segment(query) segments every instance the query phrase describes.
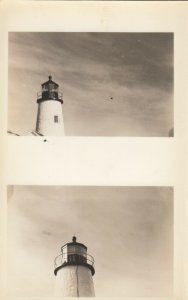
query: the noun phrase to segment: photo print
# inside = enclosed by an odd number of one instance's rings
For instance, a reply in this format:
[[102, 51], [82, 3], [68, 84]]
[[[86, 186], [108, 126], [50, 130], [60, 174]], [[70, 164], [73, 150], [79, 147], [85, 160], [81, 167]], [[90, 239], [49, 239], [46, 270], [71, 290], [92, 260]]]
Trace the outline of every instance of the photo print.
[[50, 297], [54, 295], [80, 297], [84, 296], [109, 297], [172, 297], [173, 287], [173, 187], [158, 187], [86, 186], [8, 186], [7, 220], [8, 224], [8, 290], [9, 296], [22, 297]]
[[173, 117], [173, 71], [174, 67], [173, 50], [173, 33], [163, 32], [138, 33], [116, 32], [95, 32], [91, 33], [83, 32], [9, 32], [9, 50], [8, 65], [9, 69], [8, 82], [8, 135], [82, 136], [139, 137], [173, 137], [174, 122]]

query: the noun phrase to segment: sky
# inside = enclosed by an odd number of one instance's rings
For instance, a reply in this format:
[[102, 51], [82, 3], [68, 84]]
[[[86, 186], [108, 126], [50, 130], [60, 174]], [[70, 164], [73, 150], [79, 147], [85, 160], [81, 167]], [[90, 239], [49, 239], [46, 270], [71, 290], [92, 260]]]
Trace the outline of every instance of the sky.
[[26, 135], [35, 129], [37, 113], [36, 95], [41, 89], [41, 84], [45, 82], [51, 73], [54, 81], [58, 83], [64, 96], [63, 112], [65, 132], [66, 136], [169, 136], [169, 131], [173, 126], [173, 33], [67, 33], [11, 32], [9, 38], [8, 121], [8, 130], [22, 135]]
[[169, 187], [104, 187], [52, 186], [8, 186], [8, 216], [7, 220], [8, 238], [8, 291], [10, 296], [27, 296], [50, 297], [54, 294], [55, 280], [53, 265], [55, 257], [60, 254], [60, 247], [71, 240], [73, 235], [77, 235], [77, 241], [83, 243], [88, 247], [88, 253], [95, 258], [95, 274], [93, 278], [97, 297], [124, 297], [128, 296], [163, 297], [172, 296], [173, 258], [173, 189]]

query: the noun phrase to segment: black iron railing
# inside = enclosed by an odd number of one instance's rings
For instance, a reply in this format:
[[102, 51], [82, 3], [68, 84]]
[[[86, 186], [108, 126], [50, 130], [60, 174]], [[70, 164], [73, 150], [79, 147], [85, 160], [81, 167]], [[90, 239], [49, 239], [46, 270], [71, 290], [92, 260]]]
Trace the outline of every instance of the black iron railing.
[[91, 255], [87, 254], [81, 254], [73, 252], [68, 252], [70, 253], [62, 253], [55, 258], [54, 263], [54, 267], [55, 269], [63, 265], [63, 264], [70, 263], [83, 263], [91, 265], [93, 268], [94, 264], [94, 259]]
[[52, 91], [41, 91], [37, 92], [37, 100], [44, 99], [58, 99], [62, 100], [63, 98], [63, 94], [62, 92]]

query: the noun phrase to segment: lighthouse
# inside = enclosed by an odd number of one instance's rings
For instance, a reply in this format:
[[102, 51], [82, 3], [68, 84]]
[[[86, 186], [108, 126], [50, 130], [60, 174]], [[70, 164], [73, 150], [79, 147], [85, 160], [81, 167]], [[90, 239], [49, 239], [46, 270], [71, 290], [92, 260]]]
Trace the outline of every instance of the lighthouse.
[[37, 97], [38, 109], [36, 127], [36, 132], [38, 135], [59, 136], [63, 136], [64, 134], [63, 112], [62, 108], [63, 100], [62, 94], [59, 90], [59, 85], [52, 80], [52, 76], [49, 76], [49, 77], [48, 81], [44, 82], [41, 86], [42, 87], [41, 91], [37, 93]]
[[55, 258], [54, 265], [54, 273], [56, 277], [55, 295], [59, 297], [94, 297], [95, 295], [94, 291], [93, 278], [94, 273], [95, 275], [94, 262], [94, 258], [87, 253], [87, 248], [84, 244], [77, 242], [76, 238], [77, 237], [73, 236], [72, 241], [66, 244], [61, 247], [61, 254]]

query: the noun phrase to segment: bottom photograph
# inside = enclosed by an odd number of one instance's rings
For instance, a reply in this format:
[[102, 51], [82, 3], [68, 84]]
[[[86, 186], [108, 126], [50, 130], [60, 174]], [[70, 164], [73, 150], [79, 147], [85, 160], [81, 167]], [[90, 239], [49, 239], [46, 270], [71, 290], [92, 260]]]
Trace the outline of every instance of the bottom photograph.
[[9, 296], [22, 297], [133, 297], [170, 297], [173, 293], [173, 187], [97, 186], [12, 186], [8, 186], [7, 213], [7, 292]]

